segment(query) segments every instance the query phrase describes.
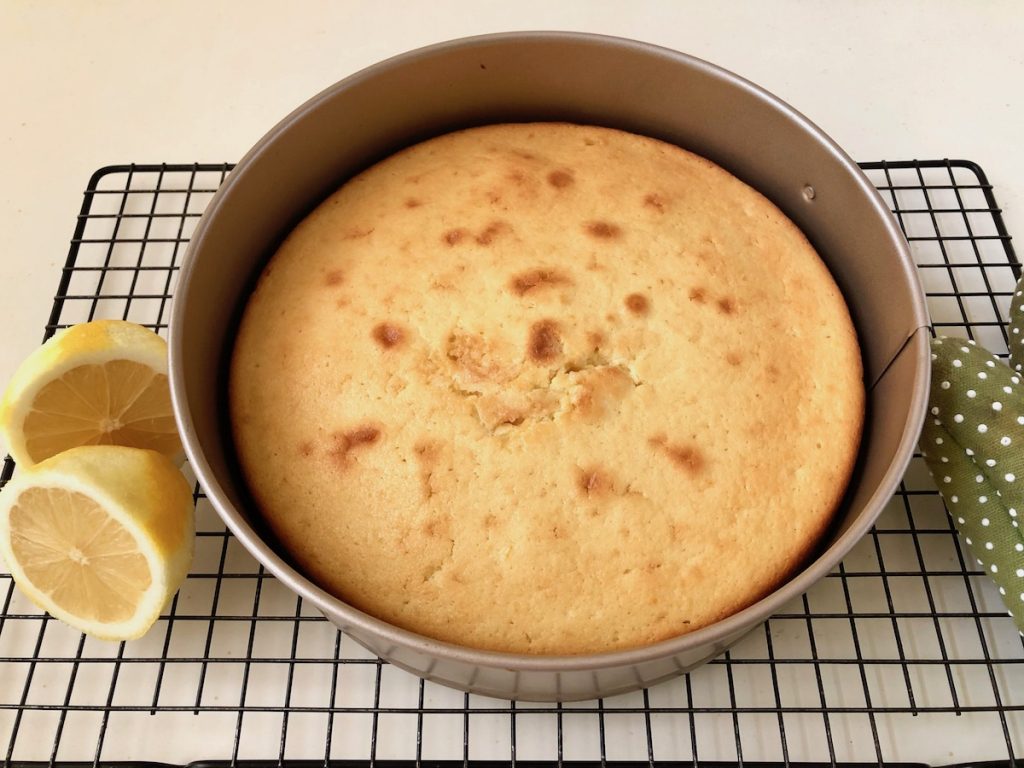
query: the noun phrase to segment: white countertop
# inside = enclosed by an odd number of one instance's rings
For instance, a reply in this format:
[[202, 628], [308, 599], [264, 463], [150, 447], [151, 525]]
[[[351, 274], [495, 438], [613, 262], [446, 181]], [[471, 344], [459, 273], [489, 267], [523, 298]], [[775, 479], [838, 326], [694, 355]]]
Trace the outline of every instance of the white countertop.
[[0, 6], [0, 70], [5, 73], [4, 103], [0, 115], [0, 330], [0, 384], [7, 381], [18, 363], [40, 342], [87, 180], [97, 167], [119, 163], [236, 161], [274, 123], [307, 98], [345, 76], [393, 54], [446, 39], [487, 32], [532, 29], [578, 30], [626, 36], [674, 48], [709, 60], [759, 83], [811, 117], [856, 159], [966, 158], [979, 162], [991, 179], [1011, 233], [1024, 233], [1024, 156], [1019, 147], [1024, 126], [1024, 5], [1013, 2], [714, 3], [636, 0], [627, 3], [529, 0], [514, 3], [446, 0], [417, 4], [389, 0], [291, 3], [201, 1], [158, 3], [8, 0]]

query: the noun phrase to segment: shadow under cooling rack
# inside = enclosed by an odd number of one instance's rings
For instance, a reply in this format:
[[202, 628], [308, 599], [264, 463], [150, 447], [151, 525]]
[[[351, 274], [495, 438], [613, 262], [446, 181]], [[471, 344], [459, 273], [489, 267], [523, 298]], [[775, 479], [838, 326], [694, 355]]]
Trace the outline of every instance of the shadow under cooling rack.
[[[143, 761], [184, 764], [194, 761], [354, 761], [350, 765], [484, 761], [653, 765], [679, 761], [691, 764], [813, 761], [820, 764], [910, 761], [939, 764], [988, 759], [1009, 765], [1024, 752], [1024, 647], [993, 586], [963, 551], [920, 457], [915, 457], [903, 482], [873, 529], [833, 573], [717, 660], [690, 674], [632, 695], [565, 705], [517, 703], [464, 694], [418, 679], [371, 656], [269, 576], [228, 533], [196, 485], [198, 536], [193, 571], [157, 625], [142, 640], [117, 644], [90, 639], [43, 615], [0, 572], [0, 751], [6, 767], [25, 763]], [[224, 165], [129, 165], [100, 169], [89, 182], [45, 333], [102, 316], [129, 319], [164, 333], [181, 261], [197, 220], [232, 166]], [[863, 163], [863, 168], [900, 221], [919, 267], [937, 333], [968, 337], [1005, 356], [1005, 321], [1019, 267], [992, 191], [980, 167], [963, 160]], [[6, 461], [0, 483], [10, 478], [14, 465]]]

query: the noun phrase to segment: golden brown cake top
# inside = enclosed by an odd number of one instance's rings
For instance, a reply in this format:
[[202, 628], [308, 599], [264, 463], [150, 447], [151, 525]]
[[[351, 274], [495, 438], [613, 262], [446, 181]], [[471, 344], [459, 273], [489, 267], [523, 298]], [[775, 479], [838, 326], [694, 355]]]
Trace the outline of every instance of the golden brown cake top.
[[301, 568], [321, 585], [367, 613], [435, 638], [479, 648], [545, 654], [595, 652], [651, 643], [704, 626], [757, 600], [794, 569], [820, 536], [841, 497], [857, 451], [864, 401], [858, 346], [845, 304], [829, 273], [799, 230], [762, 196], [707, 160], [656, 140], [603, 128], [562, 124], [494, 125], [450, 134], [408, 148], [358, 175], [316, 209], [285, 241], [264, 272], [243, 317], [231, 369], [231, 412], [240, 461], [263, 514]]

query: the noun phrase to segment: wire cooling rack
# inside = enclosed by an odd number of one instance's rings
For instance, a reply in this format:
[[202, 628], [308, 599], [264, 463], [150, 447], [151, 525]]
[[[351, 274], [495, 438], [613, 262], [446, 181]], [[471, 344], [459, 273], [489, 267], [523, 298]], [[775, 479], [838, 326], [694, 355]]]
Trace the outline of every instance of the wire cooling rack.
[[[922, 461], [917, 456], [877, 524], [834, 572], [721, 657], [688, 675], [631, 695], [566, 705], [514, 703], [457, 692], [413, 677], [367, 653], [264, 572], [227, 531], [196, 485], [198, 538], [193, 571], [157, 625], [142, 640], [118, 644], [89, 639], [41, 613], [0, 572], [0, 751], [6, 767], [74, 761], [84, 765], [128, 761], [244, 763], [248, 761], [337, 760], [347, 765], [469, 763], [486, 760], [647, 764], [774, 761], [823, 763], [917, 761], [938, 764], [988, 759], [1010, 766], [1024, 753], [1024, 647], [993, 586], [962, 549]], [[163, 332], [184, 249], [199, 216], [232, 166], [135, 165], [103, 168], [89, 182], [45, 334], [94, 317], [122, 317]], [[866, 163], [863, 167], [898, 217], [915, 254], [937, 332], [974, 338], [994, 351], [1006, 353], [1005, 319], [1019, 267], [989, 184], [978, 166], [960, 161]], [[14, 465], [6, 461], [0, 483], [10, 478]]]

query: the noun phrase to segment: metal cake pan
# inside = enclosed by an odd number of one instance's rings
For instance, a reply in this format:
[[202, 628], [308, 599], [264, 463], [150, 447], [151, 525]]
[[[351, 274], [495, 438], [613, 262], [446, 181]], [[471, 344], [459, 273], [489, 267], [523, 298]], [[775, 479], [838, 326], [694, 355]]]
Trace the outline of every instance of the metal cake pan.
[[[170, 326], [170, 378], [175, 413], [190, 463], [210, 500], [235, 536], [268, 570], [373, 653], [427, 679], [490, 696], [532, 700], [574, 700], [615, 694], [659, 682], [713, 658], [828, 573], [868, 530], [893, 493], [911, 457], [924, 416], [930, 367], [925, 299], [904, 238], [876, 190], [845, 153], [805, 117], [756, 85], [706, 62], [671, 50], [622, 39], [571, 33], [510, 33], [457, 40], [406, 53], [357, 73], [309, 100], [273, 128], [242, 160], [211, 201], [194, 234], [177, 285]], [[556, 657], [484, 652], [440, 642], [395, 627], [359, 611], [317, 587], [290, 563], [263, 529], [235, 464], [226, 407], [227, 363], [240, 314], [254, 281], [284, 235], [345, 179], [403, 146], [454, 129], [492, 122], [558, 120], [609, 126], [664, 139], [711, 159], [767, 196], [803, 230], [826, 262], [848, 301], [861, 343], [869, 401], [857, 469], [832, 530], [811, 561], [782, 586], [752, 606], [711, 626], [650, 646], [611, 653]]]

